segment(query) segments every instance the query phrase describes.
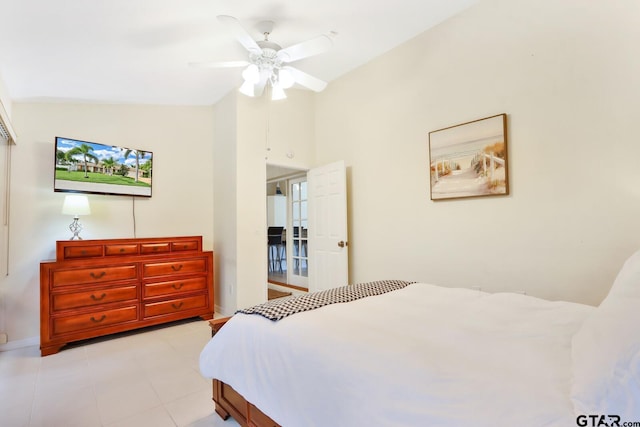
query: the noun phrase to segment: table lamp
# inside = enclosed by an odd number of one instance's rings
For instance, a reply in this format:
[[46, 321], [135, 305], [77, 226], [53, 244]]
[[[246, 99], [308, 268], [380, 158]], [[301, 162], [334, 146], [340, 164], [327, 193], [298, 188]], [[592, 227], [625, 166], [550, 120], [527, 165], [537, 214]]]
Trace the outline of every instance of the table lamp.
[[90, 208], [87, 196], [81, 195], [67, 195], [65, 198], [62, 209], [62, 214], [70, 215], [74, 215], [74, 220], [69, 226], [69, 228], [73, 234], [70, 240], [78, 239], [79, 240], [83, 239], [78, 235], [82, 229], [82, 227], [79, 222], [79, 215], [90, 215]]

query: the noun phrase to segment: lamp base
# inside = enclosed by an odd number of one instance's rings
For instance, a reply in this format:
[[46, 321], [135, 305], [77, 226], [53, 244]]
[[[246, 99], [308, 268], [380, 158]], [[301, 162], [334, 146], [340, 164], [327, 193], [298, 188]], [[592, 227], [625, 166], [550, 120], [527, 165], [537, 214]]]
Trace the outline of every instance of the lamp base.
[[82, 230], [82, 226], [79, 222], [79, 217], [75, 216], [73, 221], [69, 226], [70, 231], [74, 234], [73, 235], [70, 239], [71, 240], [76, 240], [74, 239], [82, 240], [82, 239], [79, 235], [80, 231]]

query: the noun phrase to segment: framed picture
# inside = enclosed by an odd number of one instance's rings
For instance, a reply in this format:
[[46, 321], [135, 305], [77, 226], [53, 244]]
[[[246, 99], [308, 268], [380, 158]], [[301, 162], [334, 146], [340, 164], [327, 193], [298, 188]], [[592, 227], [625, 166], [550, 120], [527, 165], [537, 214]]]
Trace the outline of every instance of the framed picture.
[[486, 196], [509, 195], [507, 144], [507, 125], [506, 114], [493, 116], [429, 132], [430, 190], [431, 200], [435, 201], [439, 200]]

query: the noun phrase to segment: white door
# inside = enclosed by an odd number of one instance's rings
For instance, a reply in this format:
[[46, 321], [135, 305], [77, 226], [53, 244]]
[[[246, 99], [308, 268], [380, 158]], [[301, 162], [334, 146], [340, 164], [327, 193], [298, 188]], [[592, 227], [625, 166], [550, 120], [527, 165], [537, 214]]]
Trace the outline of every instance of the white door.
[[346, 179], [346, 170], [344, 161], [340, 161], [313, 169], [307, 173], [308, 191], [308, 216], [309, 230], [308, 234], [309, 268], [309, 291], [316, 291], [348, 285], [347, 214]]

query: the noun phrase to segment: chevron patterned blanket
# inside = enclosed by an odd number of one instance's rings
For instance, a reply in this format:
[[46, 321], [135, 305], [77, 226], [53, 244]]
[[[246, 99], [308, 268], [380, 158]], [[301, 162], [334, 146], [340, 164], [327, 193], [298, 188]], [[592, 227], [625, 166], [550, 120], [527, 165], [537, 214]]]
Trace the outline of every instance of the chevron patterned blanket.
[[293, 296], [275, 299], [262, 304], [239, 310], [235, 313], [252, 314], [260, 315], [272, 321], [278, 321], [290, 315], [315, 309], [331, 304], [348, 302], [370, 296], [378, 295], [396, 290], [401, 289], [415, 282], [411, 282], [398, 280], [381, 280], [345, 286], [297, 296]]

